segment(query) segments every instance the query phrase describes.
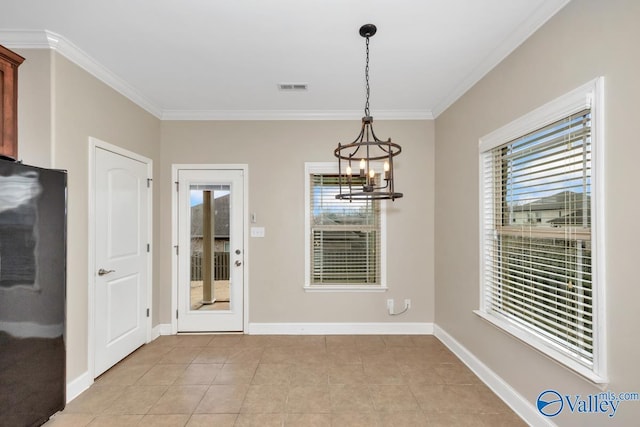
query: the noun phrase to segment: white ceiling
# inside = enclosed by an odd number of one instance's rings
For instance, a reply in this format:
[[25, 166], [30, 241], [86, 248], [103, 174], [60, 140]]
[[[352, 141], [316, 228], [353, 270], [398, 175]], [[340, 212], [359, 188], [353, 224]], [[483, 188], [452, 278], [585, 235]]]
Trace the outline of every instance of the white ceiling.
[[[10, 48], [51, 47], [86, 69], [158, 117], [165, 119], [286, 119], [357, 118], [362, 115], [365, 94], [364, 83], [365, 41], [357, 32], [362, 24], [373, 23], [379, 30], [370, 42], [371, 114], [377, 118], [432, 118], [437, 116], [570, 0], [100, 0], [0, 0], [0, 43]], [[276, 85], [283, 83], [308, 83], [309, 91], [293, 93], [280, 91]]]

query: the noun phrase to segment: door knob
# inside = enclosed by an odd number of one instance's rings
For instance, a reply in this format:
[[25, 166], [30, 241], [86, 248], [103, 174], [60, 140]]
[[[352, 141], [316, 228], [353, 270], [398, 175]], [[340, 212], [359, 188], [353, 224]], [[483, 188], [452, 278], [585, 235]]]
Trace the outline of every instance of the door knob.
[[98, 275], [101, 276], [114, 272], [116, 271], [114, 270], [107, 270], [100, 268], [98, 271]]
[[240, 266], [242, 264], [241, 261], [237, 260], [235, 262], [235, 266]]

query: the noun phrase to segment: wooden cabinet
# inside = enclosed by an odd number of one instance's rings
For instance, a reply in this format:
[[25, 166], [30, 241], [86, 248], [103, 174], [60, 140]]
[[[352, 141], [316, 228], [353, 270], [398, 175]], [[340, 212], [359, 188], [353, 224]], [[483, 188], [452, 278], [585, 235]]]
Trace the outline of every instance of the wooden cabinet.
[[17, 159], [17, 100], [18, 78], [18, 66], [24, 61], [23, 57], [0, 45], [0, 151], [0, 155], [8, 157], [13, 159]]

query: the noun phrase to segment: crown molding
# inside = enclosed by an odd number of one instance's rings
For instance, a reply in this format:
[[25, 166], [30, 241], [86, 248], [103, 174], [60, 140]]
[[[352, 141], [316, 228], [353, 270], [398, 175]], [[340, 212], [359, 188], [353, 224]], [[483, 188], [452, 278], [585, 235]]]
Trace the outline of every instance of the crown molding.
[[[63, 36], [47, 30], [0, 30], [0, 40], [3, 45], [11, 49], [50, 49], [57, 52], [121, 94], [148, 112], [161, 120], [182, 120], [187, 121], [200, 120], [204, 121], [209, 120], [263, 120], [267, 121], [278, 120], [360, 120], [363, 114], [362, 110], [179, 110], [163, 109], [152, 102], [131, 85], [105, 67]], [[434, 113], [429, 110], [376, 110], [373, 117], [378, 120], [434, 120]]]
[[[359, 110], [166, 110], [162, 109], [150, 101], [137, 90], [61, 35], [47, 30], [0, 30], [0, 40], [3, 45], [11, 49], [50, 49], [57, 52], [153, 115], [161, 120], [181, 120], [186, 121], [205, 120], [263, 120], [267, 121], [278, 120], [359, 120], [364, 113]], [[375, 118], [379, 120], [430, 120], [434, 118], [433, 112], [426, 110], [410, 110], [402, 111], [382, 110], [375, 112]]]
[[3, 45], [12, 49], [50, 49], [57, 52], [133, 102], [156, 117], [161, 118], [162, 110], [121, 78], [112, 72], [64, 37], [56, 33], [46, 30], [42, 31], [28, 30], [0, 30], [0, 39]]
[[52, 48], [52, 42], [49, 41], [48, 32], [47, 31], [33, 30], [0, 30], [0, 40], [1, 44], [10, 49], [43, 49]]
[[[363, 111], [357, 110], [164, 110], [161, 119], [164, 120], [182, 120], [186, 121], [195, 120], [200, 120], [204, 121], [209, 120], [231, 121], [238, 120], [262, 120], [266, 121], [279, 120], [360, 120], [363, 115]], [[382, 110], [375, 112], [374, 118], [378, 120], [432, 120], [434, 117], [430, 110], [412, 110], [400, 111]]]
[[570, 2], [570, 0], [563, 0], [559, 2], [553, 1], [546, 1], [532, 14], [523, 22], [519, 25], [515, 31], [511, 34], [486, 57], [478, 65], [459, 85], [438, 103], [432, 111], [435, 119], [461, 97], [525, 41]]

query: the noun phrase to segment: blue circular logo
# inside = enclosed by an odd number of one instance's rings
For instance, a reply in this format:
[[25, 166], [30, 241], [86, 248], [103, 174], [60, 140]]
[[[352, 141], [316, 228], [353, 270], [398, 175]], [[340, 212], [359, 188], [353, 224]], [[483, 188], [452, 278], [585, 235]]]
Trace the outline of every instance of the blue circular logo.
[[557, 391], [553, 390], [548, 390], [541, 392], [537, 399], [537, 407], [539, 412], [543, 415], [549, 417], [553, 417], [557, 415], [562, 411], [564, 403], [561, 395]]

